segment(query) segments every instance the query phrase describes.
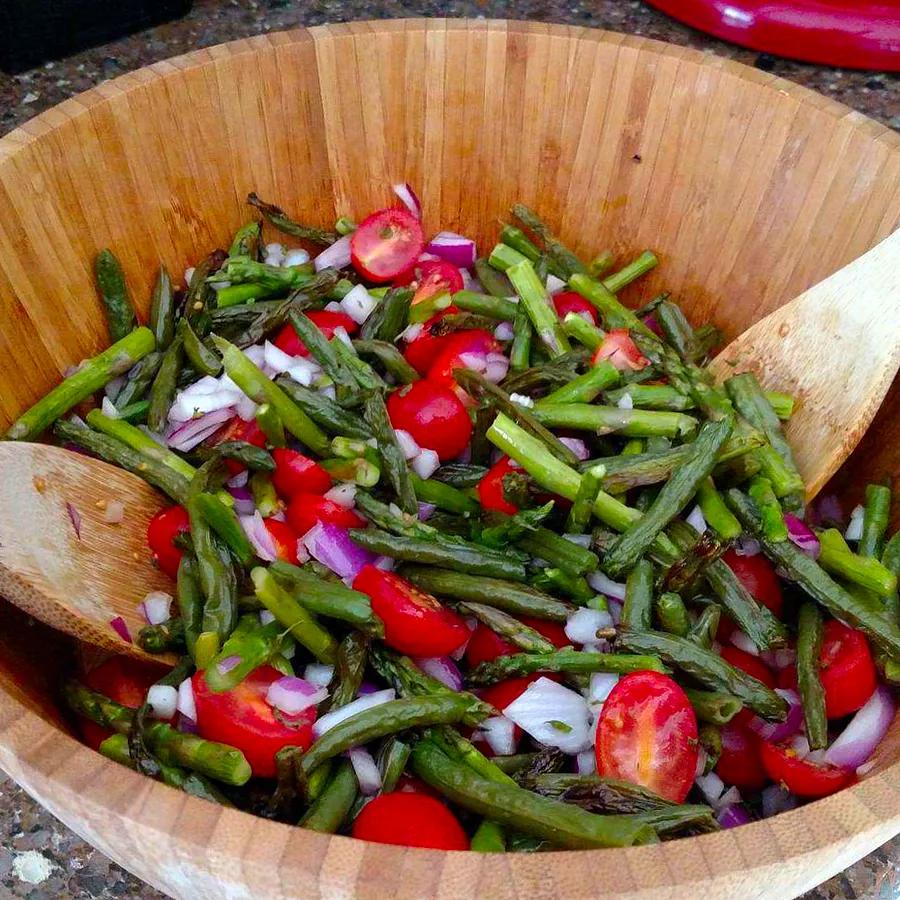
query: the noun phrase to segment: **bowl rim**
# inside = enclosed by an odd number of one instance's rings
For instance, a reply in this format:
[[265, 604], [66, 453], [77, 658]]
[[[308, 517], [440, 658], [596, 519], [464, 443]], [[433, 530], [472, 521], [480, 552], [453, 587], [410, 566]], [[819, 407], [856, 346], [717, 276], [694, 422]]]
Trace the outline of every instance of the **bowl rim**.
[[[5, 687], [0, 687], [0, 765], [75, 831], [79, 824], [58, 810], [41, 785], [78, 799], [83, 809], [120, 816], [137, 828], [178, 836], [178, 844], [190, 845], [199, 856], [234, 855], [232, 846], [214, 835], [205, 840], [193, 830], [175, 830], [179, 821], [214, 821], [209, 833], [254, 833], [254, 841], [295, 849], [301, 843], [323, 857], [329, 844], [337, 842], [344, 865], [355, 856], [357, 865], [372, 846], [394, 872], [402, 872], [404, 860], [411, 856], [446, 864], [446, 858], [478, 860], [479, 871], [502, 873], [516, 885], [534, 883], [535, 867], [528, 854], [482, 854], [372, 845], [339, 835], [323, 835], [210, 804], [153, 781], [108, 760], [45, 720]], [[814, 857], [820, 867], [813, 877], [820, 881], [839, 869], [821, 863], [834, 859], [841, 868], [900, 831], [900, 760], [839, 793], [803, 807], [735, 829], [667, 843], [619, 850], [637, 891], [719, 882], [752, 871], [776, 878], [778, 870]], [[77, 95], [45, 111], [0, 138], [0, 166], [67, 120], [81, 116], [116, 96], [196, 67], [209, 65], [222, 56], [255, 53], [297, 43], [330, 41], [382, 32], [508, 31], [544, 39], [606, 43], [673, 57], [705, 67], [721, 69], [738, 78], [787, 95], [830, 116], [850, 119], [854, 128], [895, 151], [900, 150], [900, 134], [837, 101], [797, 84], [724, 57], [643, 37], [578, 26], [510, 20], [425, 19], [413, 18], [354, 22], [275, 32], [203, 48], [129, 72]], [[541, 856], [589, 876], [609, 867], [613, 850], [560, 851]], [[276, 868], [304, 872], [314, 880], [327, 874], [302, 868], [303, 856], [284, 852]], [[693, 865], [683, 868], [680, 859], [689, 851]], [[707, 863], [714, 858], [723, 868], [713, 873]], [[827, 826], [808, 828], [813, 819], [821, 819]]]

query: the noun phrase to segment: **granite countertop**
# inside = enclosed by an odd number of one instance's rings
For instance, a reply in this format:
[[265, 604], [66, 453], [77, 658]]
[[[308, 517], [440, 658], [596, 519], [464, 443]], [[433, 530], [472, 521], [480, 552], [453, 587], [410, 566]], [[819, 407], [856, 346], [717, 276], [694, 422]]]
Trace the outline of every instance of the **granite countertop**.
[[[725, 44], [676, 23], [642, 3], [611, 0], [451, 0], [445, 2], [385, 0], [196, 0], [192, 13], [181, 19], [14, 76], [0, 75], [0, 135], [51, 106], [110, 77], [200, 47], [268, 31], [354, 19], [429, 16], [530, 19], [611, 29], [639, 34], [723, 55], [777, 74], [824, 93], [896, 129], [900, 129], [900, 76], [840, 70], [792, 62]], [[38, 900], [67, 897], [76, 900], [109, 900], [113, 898], [161, 900], [164, 896], [135, 878], [78, 838], [0, 772], [0, 895]], [[803, 900], [837, 900], [841, 898], [900, 898], [900, 841], [899, 837], [807, 895]]]

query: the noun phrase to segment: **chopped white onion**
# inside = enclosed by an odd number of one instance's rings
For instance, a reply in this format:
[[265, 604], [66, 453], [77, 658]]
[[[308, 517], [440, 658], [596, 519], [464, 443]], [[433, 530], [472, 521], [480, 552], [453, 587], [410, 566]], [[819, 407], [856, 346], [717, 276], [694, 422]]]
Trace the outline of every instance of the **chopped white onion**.
[[541, 677], [530, 685], [521, 695], [503, 710], [504, 714], [533, 738], [541, 743], [558, 748], [569, 754], [574, 754], [591, 747], [591, 728], [590, 715], [586, 701], [581, 695], [545, 677]]
[[313, 733], [315, 738], [319, 738], [323, 734], [340, 723], [358, 713], [395, 699], [395, 689], [385, 689], [368, 694], [332, 711], [317, 719], [313, 726]]
[[185, 285], [189, 286], [195, 272], [196, 267], [189, 267], [185, 269], [183, 276]]
[[[285, 255], [284, 245], [279, 242], [270, 242], [264, 246], [264, 256], [268, 256], [283, 259]], [[275, 263], [275, 265], [280, 265], [280, 263]]]
[[315, 257], [313, 263], [315, 271], [319, 272], [326, 268], [343, 269], [351, 264], [351, 247], [350, 234], [340, 238], [333, 244]]
[[104, 513], [104, 521], [109, 524], [118, 524], [122, 522], [124, 518], [124, 513], [125, 507], [122, 501], [116, 500], [108, 501]]
[[563, 290], [567, 287], [567, 283], [553, 274], [548, 274], [546, 284], [547, 292], [551, 295]]
[[152, 591], [145, 596], [141, 604], [142, 611], [147, 621], [151, 625], [159, 625], [169, 620], [171, 616], [171, 605], [173, 601], [173, 597], [168, 593], [161, 591]]
[[594, 572], [587, 576], [588, 582], [593, 589], [598, 592], [614, 599], [624, 601], [626, 588], [625, 584], [616, 582], [609, 578], [601, 572]]
[[381, 790], [382, 784], [381, 774], [375, 761], [369, 751], [362, 747], [354, 747], [347, 751], [347, 756], [350, 761], [357, 779], [360, 791], [363, 796], [373, 796]]
[[342, 313], [343, 311], [339, 301], [332, 300], [327, 303], [324, 307], [325, 311], [338, 313]]
[[575, 644], [594, 644], [599, 640], [596, 633], [599, 629], [611, 627], [613, 623], [610, 614], [606, 611], [583, 607], [576, 610], [568, 619], [565, 626], [565, 635]]
[[491, 352], [486, 355], [485, 362], [484, 375], [487, 380], [495, 384], [501, 382], [507, 375], [509, 368], [509, 359], [504, 353], [496, 352]]
[[463, 679], [460, 671], [451, 658], [447, 657], [418, 657], [413, 660], [417, 666], [428, 675], [437, 680], [453, 691], [460, 691], [463, 687]]
[[695, 769], [695, 778], [702, 777], [706, 768], [708, 761], [708, 754], [705, 748], [701, 746], [698, 751], [697, 762]]
[[101, 405], [101, 412], [109, 418], [118, 419], [120, 415], [118, 410], [108, 396], [104, 396]]
[[590, 454], [586, 442], [580, 438], [564, 436], [559, 438], [559, 441], [570, 450], [571, 450], [578, 460], [583, 461], [588, 459]]
[[409, 343], [416, 340], [424, 329], [424, 323], [412, 323], [405, 328], [399, 335], [398, 338]]
[[866, 703], [853, 717], [845, 729], [827, 750], [824, 758], [827, 763], [845, 768], [855, 769], [867, 762], [886, 733], [894, 717], [895, 705], [889, 690], [881, 684]]
[[328, 693], [326, 688], [320, 685], [316, 685], [295, 676], [284, 676], [271, 683], [266, 694], [266, 701], [273, 707], [288, 715], [296, 715], [316, 705], [326, 698]]
[[273, 562], [277, 557], [277, 547], [258, 509], [251, 515], [239, 515], [238, 518], [244, 532], [258, 557], [265, 562]]
[[732, 805], [742, 803], [742, 797], [739, 790], [736, 786], [732, 786], [726, 790], [718, 799], [718, 800], [712, 803], [713, 807], [718, 811], [726, 808]]
[[500, 715], [487, 718], [480, 723], [476, 736], [484, 740], [490, 747], [494, 754], [501, 756], [513, 755], [516, 747], [515, 734], [515, 725], [508, 717]]
[[440, 460], [438, 454], [433, 450], [426, 448], [422, 448], [418, 454], [411, 460], [411, 465], [415, 473], [425, 481], [440, 467]]
[[150, 706], [152, 715], [158, 719], [168, 720], [174, 717], [177, 708], [178, 692], [174, 686], [156, 684], [150, 687], [147, 694], [147, 702]]
[[782, 812], [795, 808], [798, 804], [798, 798], [780, 784], [772, 784], [762, 790], [761, 797], [762, 817], [767, 818]]
[[588, 691], [588, 701], [591, 706], [598, 706], [605, 702], [611, 692], [618, 682], [619, 676], [613, 673], [608, 673], [596, 672], [591, 675]]
[[630, 410], [634, 408], [633, 396], [629, 392], [625, 392], [619, 399], [616, 404], [618, 408], [623, 409]]
[[739, 629], [735, 629], [730, 636], [730, 641], [732, 645], [749, 654], [755, 656], [759, 656], [759, 649], [748, 635]]
[[186, 678], [180, 684], [178, 688], [177, 711], [183, 716], [195, 722], [197, 721], [197, 714], [191, 678]]
[[395, 433], [399, 447], [404, 456], [407, 461], [414, 459], [420, 451], [420, 447], [410, 433], [402, 429], [395, 429]]
[[576, 770], [578, 774], [585, 775], [595, 774], [596, 770], [596, 755], [594, 749], [588, 749], [578, 753], [576, 757]]
[[352, 508], [355, 503], [355, 497], [357, 489], [356, 485], [352, 483], [340, 483], [325, 493], [324, 497], [334, 503], [345, 508]]
[[289, 371], [297, 364], [297, 358], [288, 354], [266, 339], [263, 350], [265, 363], [269, 367], [276, 373], [281, 374]]
[[292, 365], [285, 371], [289, 376], [300, 385], [308, 387], [313, 385], [315, 381], [322, 376], [322, 370], [318, 364], [310, 358], [298, 357], [292, 357]]
[[859, 541], [862, 536], [863, 523], [865, 511], [863, 505], [858, 505], [852, 510], [849, 524], [845, 532], [844, 537], [849, 541]]
[[268, 609], [264, 609], [259, 612], [259, 618], [261, 626], [265, 626], [276, 620], [276, 618], [272, 612]]
[[364, 323], [379, 303], [363, 285], [355, 285], [340, 301], [341, 310], [358, 324]]
[[303, 677], [311, 683], [319, 686], [326, 687], [330, 684], [334, 676], [334, 666], [318, 663], [310, 663], [305, 668]]
[[699, 533], [702, 534], [707, 530], [708, 526], [703, 513], [699, 505], [695, 505], [688, 516], [686, 518], [686, 522]]
[[292, 267], [304, 265], [310, 261], [310, 255], [306, 250], [299, 248], [295, 248], [285, 252], [283, 265], [286, 267]]
[[761, 545], [756, 539], [744, 536], [741, 536], [736, 542], [734, 546], [735, 552], [738, 556], [750, 557], [758, 555], [761, 551]]
[[186, 389], [177, 393], [168, 414], [168, 420], [173, 423], [187, 423], [207, 414], [227, 410], [239, 402], [244, 395], [221, 389], [214, 393], [208, 393], [196, 394]]
[[509, 322], [502, 322], [494, 329], [494, 337], [500, 341], [509, 341], [513, 339], [514, 335], [513, 325]]
[[708, 774], [699, 776], [695, 780], [696, 785], [711, 806], [715, 806], [717, 802], [725, 790], [725, 785], [721, 778], [713, 771]]
[[591, 535], [583, 534], [573, 534], [567, 533], [563, 535], [563, 537], [573, 543], [584, 548], [589, 548], [592, 541]]
[[513, 392], [509, 396], [510, 401], [520, 406], [527, 408], [533, 408], [535, 401], [529, 396]]
[[356, 352], [349, 334], [343, 326], [338, 326], [333, 329], [333, 339], [341, 340], [356, 356]]

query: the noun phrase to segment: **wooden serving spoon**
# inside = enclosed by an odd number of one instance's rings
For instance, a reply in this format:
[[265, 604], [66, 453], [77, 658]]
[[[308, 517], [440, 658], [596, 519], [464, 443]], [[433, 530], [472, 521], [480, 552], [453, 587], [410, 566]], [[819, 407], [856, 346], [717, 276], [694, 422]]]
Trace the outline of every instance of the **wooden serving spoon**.
[[[174, 585], [152, 564], [145, 540], [148, 521], [167, 501], [141, 479], [106, 463], [46, 445], [0, 442], [0, 511], [0, 593], [34, 617], [83, 640], [111, 650], [145, 656], [135, 645], [124, 642], [109, 623], [120, 616], [135, 637], [144, 623], [137, 607], [150, 590], [173, 591]], [[900, 230], [867, 253], [749, 328], [714, 359], [711, 370], [721, 379], [741, 371], [753, 370], [767, 389], [788, 391], [800, 400], [799, 408], [786, 429], [812, 498], [854, 448], [874, 416], [900, 365]], [[114, 499], [125, 503], [124, 520], [117, 525], [105, 521], [105, 505]]]

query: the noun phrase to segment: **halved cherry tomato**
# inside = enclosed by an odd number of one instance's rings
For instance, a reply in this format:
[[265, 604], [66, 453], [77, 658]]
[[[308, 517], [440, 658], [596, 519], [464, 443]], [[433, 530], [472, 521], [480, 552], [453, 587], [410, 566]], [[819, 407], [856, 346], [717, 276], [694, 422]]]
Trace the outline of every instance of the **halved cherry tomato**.
[[518, 507], [506, 500], [504, 496], [503, 480], [506, 475], [520, 470], [509, 457], [504, 456], [494, 464], [478, 483], [477, 490], [481, 506], [486, 510], [492, 510], [514, 515], [518, 512]]
[[464, 281], [460, 269], [451, 263], [441, 260], [425, 260], [417, 262], [406, 272], [400, 275], [393, 283], [397, 286], [413, 286], [415, 291], [412, 301], [413, 305], [443, 294], [454, 294], [464, 288]]
[[587, 300], [579, 294], [573, 291], [562, 291], [551, 296], [558, 318], [563, 319], [570, 312], [578, 314], [594, 325], [598, 324], [599, 320], [596, 308]]
[[627, 329], [613, 329], [606, 334], [603, 341], [594, 354], [592, 360], [594, 365], [603, 360], [607, 360], [616, 368], [621, 371], [636, 371], [644, 368], [649, 364], [649, 360], [641, 354], [630, 335]]
[[[81, 677], [81, 681], [88, 687], [124, 706], [135, 709], [143, 703], [150, 687], [165, 674], [167, 668], [123, 656], [113, 656]], [[79, 726], [85, 743], [96, 751], [102, 742], [114, 733], [85, 718], [79, 718]]]
[[394, 573], [381, 570], [367, 563], [353, 581], [353, 589], [365, 594], [370, 598], [373, 612], [384, 622], [386, 643], [393, 648], [409, 655], [426, 657], [447, 655], [460, 647], [469, 638], [469, 631], [463, 619], [442, 605], [437, 600]]
[[294, 450], [285, 448], [277, 448], [271, 451], [276, 467], [272, 477], [272, 482], [278, 494], [288, 500], [301, 493], [324, 494], [332, 487], [332, 477], [314, 460]]
[[502, 347], [490, 332], [480, 329], [471, 329], [454, 333], [441, 348], [428, 371], [428, 380], [439, 382], [452, 389], [466, 406], [473, 406], [474, 402], [469, 395], [458, 386], [453, 377], [453, 371], [458, 368], [474, 368], [480, 363], [482, 371], [487, 364], [487, 356], [492, 353], [502, 354]]
[[558, 649], [571, 645], [572, 641], [566, 636], [564, 627], [559, 623], [527, 616], [518, 616], [519, 620], [536, 631], [549, 641]]
[[301, 538], [318, 522], [335, 525], [344, 528], [358, 528], [366, 526], [365, 520], [353, 511], [318, 494], [302, 493], [294, 495], [286, 510], [287, 521]]
[[356, 271], [374, 283], [386, 283], [392, 281], [412, 267], [422, 252], [424, 243], [420, 221], [406, 209], [388, 208], [373, 213], [361, 222], [351, 237], [351, 261]]
[[438, 323], [447, 315], [461, 312], [457, 307], [451, 305], [435, 314], [424, 323], [421, 330], [415, 339], [408, 342], [404, 354], [404, 359], [423, 377], [427, 375], [432, 364], [448, 341], [452, 338], [453, 333], [439, 336], [432, 334], [431, 328]]
[[357, 839], [379, 843], [444, 850], [469, 850], [469, 841], [460, 823], [446, 805], [434, 797], [420, 792], [396, 791], [378, 796], [365, 805], [353, 823], [352, 836]]
[[696, 716], [682, 688], [671, 677], [655, 672], [643, 671], [629, 674], [620, 679], [603, 705], [599, 718], [595, 747], [598, 774], [622, 779], [649, 788], [667, 799], [680, 803], [685, 799], [693, 783], [698, 759], [698, 730]]
[[171, 578], [175, 578], [183, 553], [173, 542], [177, 534], [190, 530], [189, 515], [183, 506], [173, 506], [162, 510], [153, 516], [148, 525], [147, 541], [155, 561], [159, 568]]
[[[349, 316], [341, 312], [322, 310], [313, 310], [304, 312], [329, 341], [333, 336], [336, 328], [341, 327], [345, 329], [348, 335], [353, 335], [358, 329], [358, 324]], [[288, 324], [281, 329], [272, 343], [289, 356], [307, 357], [309, 352], [302, 340], [298, 336], [292, 325]]]
[[[255, 419], [245, 421], [236, 415], [206, 441], [206, 446], [211, 447], [227, 441], [238, 441], [248, 443], [260, 448], [265, 447], [266, 438]], [[245, 466], [236, 460], [227, 459], [223, 461], [225, 466], [232, 475], [236, 475], [245, 470]]]
[[275, 754], [285, 746], [296, 746], [307, 749], [313, 741], [312, 727], [316, 717], [316, 708], [311, 708], [295, 716], [286, 716], [270, 705], [266, 699], [269, 686], [284, 675], [272, 667], [265, 665], [256, 669], [236, 687], [229, 691], [214, 693], [208, 686], [203, 672], [195, 673], [192, 682], [197, 714], [197, 724], [200, 737], [230, 745], [242, 751], [256, 777], [274, 777], [276, 773]]
[[465, 657], [469, 667], [475, 667], [481, 663], [490, 661], [500, 656], [509, 655], [520, 652], [516, 646], [506, 641], [486, 625], [479, 623], [471, 635], [465, 651]]
[[802, 797], [822, 797], [830, 795], [852, 783], [856, 777], [854, 772], [829, 765], [818, 765], [797, 757], [794, 750], [787, 746], [761, 740], [760, 745], [761, 759], [767, 774], [772, 781], [782, 784], [791, 792]]
[[280, 520], [272, 518], [265, 518], [263, 522], [272, 539], [276, 549], [277, 559], [292, 564], [298, 564], [297, 544], [299, 535], [287, 524]]
[[395, 429], [405, 430], [411, 435], [418, 445], [435, 451], [442, 462], [456, 457], [468, 446], [472, 432], [472, 423], [464, 405], [453, 391], [441, 384], [425, 380], [420, 380], [392, 392], [387, 400], [387, 409], [391, 423]]
[[767, 776], [762, 764], [759, 745], [761, 740], [743, 723], [735, 720], [721, 727], [722, 750], [714, 770], [726, 784], [737, 786], [740, 790], [755, 791], [761, 789], [767, 781]]
[[777, 684], [776, 676], [772, 671], [761, 659], [736, 647], [730, 645], [722, 647], [720, 653], [721, 657], [734, 666], [771, 688], [775, 688]]
[[825, 622], [820, 659], [820, 678], [825, 694], [827, 716], [832, 719], [841, 718], [860, 709], [873, 694], [877, 686], [877, 674], [867, 639], [861, 632], [831, 618]]
[[750, 556], [740, 556], [731, 548], [721, 558], [729, 566], [748, 592], [759, 602], [765, 606], [778, 618], [782, 617], [784, 601], [780, 581], [771, 562], [761, 554]]

